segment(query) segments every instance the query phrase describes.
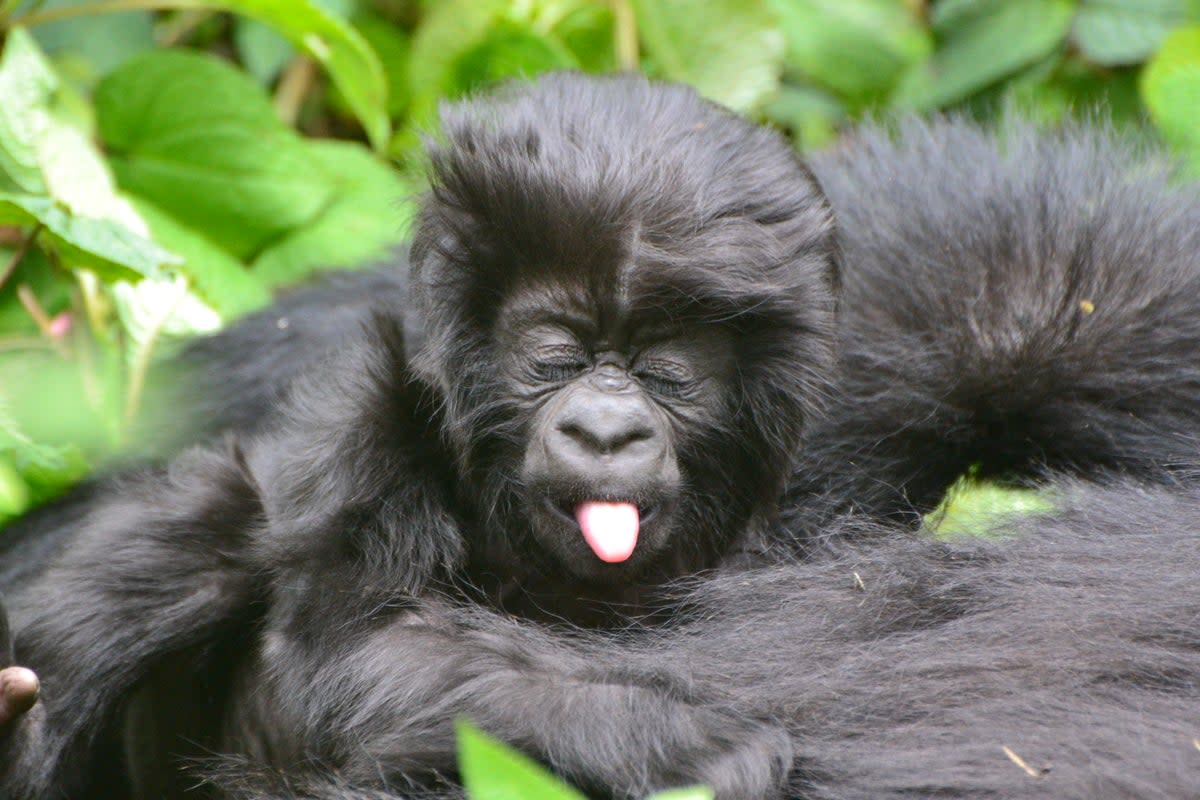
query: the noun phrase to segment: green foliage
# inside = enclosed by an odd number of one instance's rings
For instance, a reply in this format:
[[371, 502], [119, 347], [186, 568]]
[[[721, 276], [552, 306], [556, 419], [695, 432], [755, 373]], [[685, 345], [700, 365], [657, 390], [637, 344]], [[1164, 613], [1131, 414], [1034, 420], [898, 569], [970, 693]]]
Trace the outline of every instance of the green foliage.
[[[469, 800], [583, 800], [584, 796], [529, 758], [487, 735], [465, 720], [460, 720], [456, 725], [459, 748], [459, 766]], [[713, 792], [705, 787], [686, 787], [656, 793], [645, 800], [713, 800]]]
[[1053, 504], [1046, 494], [1035, 489], [1008, 486], [978, 477], [978, 469], [974, 468], [953, 484], [937, 508], [927, 514], [924, 519], [925, 528], [938, 537], [945, 538], [979, 534], [993, 529], [1006, 517], [1031, 515], [1053, 511]]
[[1151, 114], [1159, 125], [1165, 137], [1190, 154], [1195, 164], [1200, 168], [1200, 24], [1178, 29], [1168, 36], [1158, 52], [1142, 74], [1142, 89]]
[[647, 72], [657, 77], [693, 84], [703, 94], [738, 111], [753, 111], [776, 92], [785, 44], [785, 37], [767, 3], [760, 0], [708, 0], [700, 4], [692, 0], [634, 0], [637, 22], [645, 50]]

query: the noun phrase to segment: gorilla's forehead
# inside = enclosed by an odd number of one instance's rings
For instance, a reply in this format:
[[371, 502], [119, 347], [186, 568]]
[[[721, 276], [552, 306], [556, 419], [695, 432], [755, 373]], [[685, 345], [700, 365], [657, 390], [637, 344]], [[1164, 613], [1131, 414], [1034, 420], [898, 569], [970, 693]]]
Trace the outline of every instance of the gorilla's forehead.
[[501, 304], [497, 320], [500, 330], [519, 331], [545, 325], [552, 325], [568, 329], [584, 340], [603, 340], [617, 347], [630, 343], [668, 338], [696, 325], [697, 319], [677, 303], [672, 305], [661, 302], [649, 291], [646, 282], [633, 279], [634, 265], [626, 264], [600, 274], [584, 275], [540, 270], [536, 275], [515, 285]]

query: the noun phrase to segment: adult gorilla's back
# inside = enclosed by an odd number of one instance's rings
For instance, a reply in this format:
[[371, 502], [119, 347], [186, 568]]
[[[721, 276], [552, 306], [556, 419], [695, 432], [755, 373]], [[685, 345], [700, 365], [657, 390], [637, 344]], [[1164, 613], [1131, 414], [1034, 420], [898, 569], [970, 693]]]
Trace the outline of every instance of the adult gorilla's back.
[[791, 533], [815, 530], [831, 515], [853, 508], [875, 517], [914, 522], [935, 507], [955, 480], [969, 473], [977, 479], [1028, 485], [1058, 471], [1092, 477], [1125, 473], [1167, 484], [1197, 471], [1200, 444], [1200, 193], [1194, 183], [1171, 184], [1173, 162], [1158, 151], [1134, 145], [1099, 127], [1076, 126], [1049, 132], [1014, 122], [993, 133], [962, 119], [903, 122], [894, 130], [863, 128], [811, 162], [839, 221], [843, 291], [839, 331], [842, 370], [829, 410], [808, 435], [789, 495]]

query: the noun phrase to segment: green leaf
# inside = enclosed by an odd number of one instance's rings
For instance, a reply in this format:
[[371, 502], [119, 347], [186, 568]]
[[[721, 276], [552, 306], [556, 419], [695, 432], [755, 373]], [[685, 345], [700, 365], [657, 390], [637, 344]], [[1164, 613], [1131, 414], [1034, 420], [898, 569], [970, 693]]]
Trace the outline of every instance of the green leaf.
[[18, 29], [11, 36], [0, 71], [0, 96], [13, 96], [13, 103], [0, 104], [0, 152], [8, 155], [9, 159], [0, 158], [17, 187], [32, 195], [48, 194], [71, 214], [116, 222], [143, 236], [147, 233], [144, 223], [127, 203], [117, 196], [109, 168], [84, 132], [58, 114], [55, 104], [60, 88], [59, 82], [26, 32]]
[[610, 4], [584, 2], [564, 16], [553, 28], [553, 33], [570, 51], [583, 69], [592, 72], [601, 72], [613, 70], [617, 67], [614, 43], [615, 18]]
[[977, 468], [973, 468], [952, 485], [939, 505], [924, 518], [926, 529], [940, 538], [986, 534], [1006, 517], [1046, 513], [1054, 509], [1054, 505], [1044, 492], [1032, 489], [1005, 486], [976, 476]]
[[775, 16], [765, 0], [633, 0], [643, 46], [648, 59], [647, 70], [660, 77], [690, 83], [705, 96], [734, 109], [744, 111], [756, 109], [777, 91], [786, 45]]
[[190, 278], [197, 294], [217, 311], [223, 319], [228, 320], [267, 304], [271, 298], [271, 293], [260, 279], [250, 273], [246, 266], [197, 231], [186, 226], [145, 199], [133, 197], [132, 201], [138, 211], [146, 221], [156, 240], [183, 258], [180, 270]]
[[6, 377], [0, 388], [0, 415], [9, 417], [1, 434], [0, 449], [7, 447], [16, 453], [14, 463], [28, 481], [35, 466], [46, 475], [71, 471], [78, 460], [73, 453], [75, 447], [89, 454], [108, 452], [114, 443], [110, 400], [119, 398], [120, 374], [107, 369], [113, 362], [103, 357], [107, 352], [96, 351], [102, 358], [95, 372], [81, 368], [80, 362], [66, 360], [56, 353], [44, 351], [26, 351], [0, 354], [0, 374]]
[[1142, 94], [1153, 118], [1168, 140], [1184, 148], [1197, 148], [1196, 156], [1200, 158], [1200, 25], [1179, 28], [1166, 39], [1159, 51], [1143, 70], [1141, 82]]
[[318, 218], [283, 237], [262, 252], [252, 265], [254, 278], [270, 286], [296, 282], [319, 268], [338, 268], [357, 267], [382, 258], [405, 240], [414, 209], [413, 203], [404, 201], [413, 193], [390, 168], [360, 146], [346, 142], [326, 141], [310, 143], [308, 150], [313, 170], [326, 173], [335, 187], [335, 196]]
[[868, 101], [885, 94], [903, 72], [928, 55], [933, 47], [929, 33], [906, 5], [886, 0], [773, 0], [771, 4], [781, 18], [788, 45], [786, 63], [789, 68], [822, 85], [852, 99]]
[[504, 18], [509, 5], [502, 0], [445, 0], [428, 6], [423, 19], [413, 38], [410, 71], [410, 86], [413, 94], [432, 107], [434, 99], [440, 95], [453, 96], [461, 93], [461, 87], [454, 87], [451, 82], [454, 65], [464, 52], [474, 47], [486, 37], [490, 28]]
[[143, 346], [162, 335], [179, 337], [214, 332], [220, 328], [220, 316], [191, 292], [186, 277], [177, 276], [172, 279], [148, 279], [137, 282], [119, 281], [113, 284], [113, 299], [124, 328], [134, 346]]
[[371, 14], [362, 14], [353, 19], [355, 27], [378, 54], [384, 67], [389, 89], [387, 111], [394, 119], [402, 116], [407, 109], [410, 101], [409, 68], [411, 46], [408, 38], [399, 27], [382, 17]]
[[1147, 59], [1158, 47], [1171, 29], [1187, 20], [1188, 12], [1186, 0], [1083, 0], [1074, 22], [1072, 36], [1083, 55], [1096, 63], [1109, 66], [1135, 64]]
[[370, 140], [377, 149], [384, 148], [390, 137], [390, 122], [386, 113], [387, 87], [383, 69], [376, 54], [353, 27], [311, 0], [173, 0], [172, 5], [177, 8], [202, 8], [232, 12], [257, 20], [278, 31], [300, 51], [312, 58], [326, 70], [362, 124]]
[[249, 74], [264, 86], [272, 83], [287, 64], [296, 54], [296, 50], [289, 41], [269, 26], [254, 19], [242, 17], [234, 20], [233, 41], [239, 60]]
[[847, 111], [838, 99], [824, 90], [812, 87], [784, 85], [775, 97], [764, 107], [764, 114], [768, 119], [789, 129], [797, 143], [802, 149], [811, 151], [831, 143], [837, 137], [837, 127], [847, 119]]
[[112, 277], [129, 277], [129, 270], [140, 276], [157, 276], [159, 266], [178, 263], [180, 259], [152, 241], [133, 232], [123, 225], [114, 221], [72, 215], [48, 197], [0, 192], [0, 224], [26, 225], [40, 223], [45, 229], [41, 235], [57, 246], [66, 260], [76, 264], [92, 267]]
[[84, 476], [90, 468], [79, 447], [72, 445], [49, 445], [36, 442], [23, 431], [20, 424], [12, 414], [5, 397], [0, 395], [0, 521], [7, 516], [16, 516], [37, 503], [53, 497]]
[[31, 501], [31, 491], [7, 455], [0, 448], [0, 522], [20, 514], [29, 508]]
[[96, 97], [98, 127], [121, 187], [152, 202], [187, 226], [205, 232], [214, 242], [238, 258], [248, 258], [284, 233], [313, 220], [333, 198], [333, 189], [321, 175], [314, 176], [303, 140], [280, 121], [263, 91], [249, 77], [216, 58], [183, 51], [157, 51], [132, 59], [99, 84]]
[[674, 789], [656, 793], [645, 799], [647, 800], [714, 800], [715, 795], [712, 789], [702, 786]]
[[941, 41], [933, 57], [907, 74], [893, 96], [894, 104], [920, 109], [931, 109], [952, 104], [1048, 56], [1061, 46], [1069, 30], [1074, 12], [1073, 0], [959, 0], [935, 6], [934, 27]]
[[575, 54], [559, 36], [571, 32], [571, 13], [583, 5], [577, 0], [536, 0], [530, 3], [513, 4], [497, 0], [447, 0], [431, 7], [414, 37], [410, 62], [410, 85], [420, 111], [428, 114], [438, 97], [455, 97], [499, 79], [515, 76], [529, 76], [548, 69], [579, 66]]
[[[233, 38], [239, 60], [256, 80], [265, 85], [271, 83], [285, 66], [297, 53], [296, 47], [273, 27], [252, 17], [240, 17], [235, 20]], [[344, 20], [353, 10], [354, 3], [350, 0], [312, 0], [316, 5], [333, 16]]]
[[1143, 122], [1145, 108], [1138, 93], [1137, 74], [1132, 70], [1101, 70], [1079, 58], [1063, 59], [1055, 53], [1050, 62], [1052, 68], [1048, 75], [1036, 65], [1017, 77], [1000, 85], [1003, 89], [976, 96], [988, 108], [1020, 113], [1034, 121], [1055, 125], [1068, 118], [1093, 119], [1098, 108], [1117, 123], [1136, 126]]
[[38, 147], [39, 138], [47, 124], [47, 114], [59, 82], [29, 33], [19, 28], [8, 32], [0, 62], [0, 139], [0, 189], [17, 189], [32, 193], [41, 193], [47, 191], [40, 169]]
[[490, 29], [485, 37], [472, 47], [464, 51], [454, 63], [450, 79], [461, 92], [483, 87], [509, 77], [526, 77], [556, 69], [579, 67], [573, 56], [566, 47], [552, 38], [541, 35], [519, 23], [503, 20]]
[[461, 720], [456, 723], [459, 751], [459, 768], [468, 797], [472, 800], [585, 800], [584, 796], [559, 780], [531, 759], [488, 736], [466, 721]]

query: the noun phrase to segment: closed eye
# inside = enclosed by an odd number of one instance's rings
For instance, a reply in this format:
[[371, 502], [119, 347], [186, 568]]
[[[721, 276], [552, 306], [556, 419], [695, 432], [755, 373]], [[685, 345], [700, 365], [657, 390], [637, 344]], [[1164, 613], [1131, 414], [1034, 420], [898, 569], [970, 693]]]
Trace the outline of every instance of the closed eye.
[[555, 382], [571, 378], [590, 368], [591, 362], [587, 353], [577, 346], [571, 345], [548, 345], [537, 348], [530, 356], [528, 364], [531, 373], [538, 381]]
[[633, 372], [634, 376], [647, 390], [666, 397], [680, 397], [686, 395], [695, 383], [695, 377], [691, 370], [677, 362], [659, 359], [653, 359], [640, 362]]

